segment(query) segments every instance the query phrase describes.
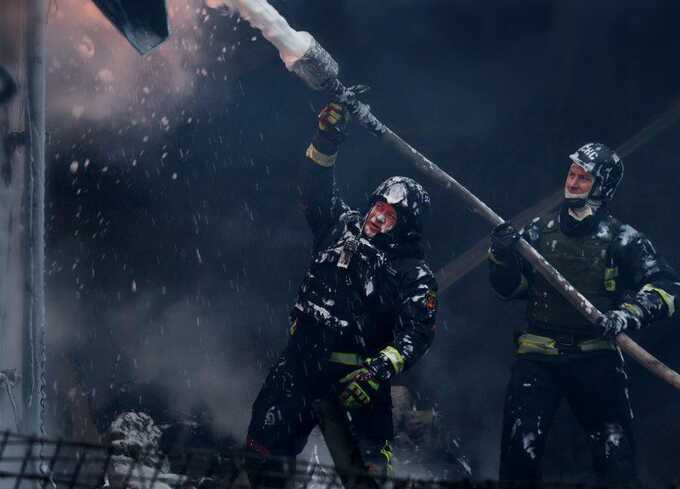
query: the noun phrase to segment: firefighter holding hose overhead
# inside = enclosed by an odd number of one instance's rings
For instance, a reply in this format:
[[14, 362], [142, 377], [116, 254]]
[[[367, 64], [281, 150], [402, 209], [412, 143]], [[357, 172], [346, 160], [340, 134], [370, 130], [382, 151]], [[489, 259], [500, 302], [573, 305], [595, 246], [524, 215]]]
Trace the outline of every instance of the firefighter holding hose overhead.
[[423, 222], [431, 206], [429, 195], [419, 183], [407, 177], [391, 177], [379, 185], [371, 195], [365, 212], [353, 211], [338, 195], [334, 181], [334, 168], [340, 144], [344, 138], [348, 117], [346, 108], [337, 103], [330, 103], [320, 112], [316, 134], [307, 150], [300, 177], [300, 190], [306, 217], [313, 234], [313, 256], [291, 312], [290, 338], [286, 348], [270, 371], [253, 406], [248, 432], [246, 469], [253, 487], [282, 487], [287, 482], [284, 473], [285, 457], [294, 458], [305, 446], [309, 433], [320, 422], [316, 403], [330, 396], [350, 413], [353, 427], [364, 461], [383, 473], [389, 468], [393, 433], [390, 394], [390, 379], [413, 365], [428, 349], [433, 339], [437, 300], [435, 279], [425, 261], [421, 241]]

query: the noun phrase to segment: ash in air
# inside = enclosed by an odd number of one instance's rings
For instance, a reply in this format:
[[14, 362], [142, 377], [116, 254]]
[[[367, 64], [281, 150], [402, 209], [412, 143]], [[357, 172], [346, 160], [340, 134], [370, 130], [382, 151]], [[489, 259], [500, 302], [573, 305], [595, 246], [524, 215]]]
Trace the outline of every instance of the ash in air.
[[[387, 271], [394, 258], [370, 260], [388, 253], [360, 236], [374, 189], [389, 176], [402, 175], [420, 182], [431, 198], [431, 209], [419, 242], [427, 268], [412, 268], [415, 282], [476, 260], [465, 253], [491, 234], [492, 227], [355, 121], [349, 123], [336, 154], [317, 139], [318, 115], [330, 98], [304, 85], [290, 68], [309, 47], [310, 35], [337, 61], [346, 84], [365, 83], [373, 89], [360, 97], [397, 134], [428, 156], [505, 218], [517, 215], [563, 187], [573, 152], [588, 141], [602, 141], [612, 148], [636, 148], [624, 157], [625, 177], [607, 208], [619, 223], [607, 221], [592, 235], [623, 250], [639, 249], [645, 267], [632, 267], [633, 253], [617, 255], [618, 283], [636, 283], [664, 258], [659, 270], [678, 270], [674, 177], [679, 146], [674, 116], [680, 68], [666, 62], [676, 54], [678, 9], [659, 0], [647, 10], [613, 0], [591, 7], [536, 0], [525, 5], [435, 1], [393, 1], [389, 7], [355, 0], [334, 4], [292, 0], [268, 2], [278, 12], [276, 32], [199, 0], [167, 1], [171, 35], [142, 58], [89, 0], [61, 0], [50, 9], [47, 26], [47, 202], [48, 432], [79, 440], [103, 441], [110, 427], [127, 419], [148, 426], [161, 448], [181, 438], [196, 449], [228, 450], [244, 447], [254, 404], [269, 372], [291, 340], [291, 309], [325, 324], [330, 316], [349, 324], [343, 302], [314, 288], [329, 279], [323, 266], [307, 268], [316, 256], [337, 257], [356, 244], [349, 266], [359, 258], [376, 277]], [[589, 398], [558, 406], [544, 451], [537, 445], [548, 426], [544, 416], [538, 425], [505, 395], [545, 389], [542, 372], [512, 370], [521, 333], [552, 338], [546, 331], [525, 331], [529, 319], [524, 304], [499, 301], [484, 262], [436, 294], [436, 328], [429, 351], [405, 371], [382, 380], [380, 399], [390, 404], [394, 473], [429, 478], [498, 479], [503, 437], [518, 444], [517, 465], [541, 456], [542, 479], [569, 482], [593, 481], [592, 437], [611, 455], [634, 430], [637, 478], [651, 487], [668, 486], [677, 476], [677, 393], [630, 361], [610, 378], [626, 382], [625, 414], [611, 430], [584, 430], [578, 412], [590, 409]], [[324, 185], [309, 186], [302, 168], [326, 169], [333, 158], [336, 190], [353, 213], [324, 248], [309, 227], [300, 199]], [[677, 371], [677, 316], [661, 319], [671, 301], [648, 288], [635, 304], [660, 320], [631, 334], [643, 346]], [[559, 232], [560, 216], [543, 216], [526, 230], [566, 267], [568, 239]], [[367, 279], [369, 273], [357, 275], [356, 303], [395, 311], [401, 288], [386, 294], [387, 280]], [[362, 353], [361, 358], [399, 360], [384, 348], [392, 345], [409, 363], [410, 353], [420, 356], [420, 336], [411, 331], [409, 340], [359, 352], [328, 347], [326, 353]], [[320, 431], [313, 430], [298, 459], [324, 464], [331, 461]], [[9, 54], [19, 40], [9, 29], [0, 33], [0, 63], [23, 85]], [[408, 304], [431, 304], [433, 287], [416, 288]], [[17, 103], [17, 95], [0, 106], [0, 134]], [[0, 6], [0, 16], [21, 22], [18, 2]], [[675, 297], [674, 288], [655, 276], [644, 282]], [[383, 200], [397, 209], [403, 197], [394, 186]], [[328, 373], [327, 384], [356, 384], [372, 397], [368, 380], [340, 383]], [[315, 373], [295, 379], [290, 393], [310, 382]], [[245, 1], [229, 2], [232, 12], [251, 4]], [[628, 425], [628, 406], [635, 412], [634, 424]], [[664, 124], [653, 126], [655, 118], [666, 113]], [[266, 449], [270, 441], [251, 437]]]

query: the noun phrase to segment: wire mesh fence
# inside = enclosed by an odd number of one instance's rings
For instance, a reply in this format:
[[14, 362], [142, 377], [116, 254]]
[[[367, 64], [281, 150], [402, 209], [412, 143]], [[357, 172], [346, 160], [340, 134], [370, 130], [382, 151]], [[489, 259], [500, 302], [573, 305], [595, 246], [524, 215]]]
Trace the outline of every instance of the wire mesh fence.
[[[105, 445], [62, 440], [52, 440], [5, 431], [0, 434], [0, 488], [22, 489], [28, 487], [36, 487], [54, 489], [60, 488], [193, 489], [246, 489], [250, 487], [243, 471], [243, 464], [246, 453], [240, 450], [225, 452], [177, 449], [169, 453], [162, 453], [155, 449], [128, 443], [123, 451], [117, 444]], [[339, 489], [349, 486], [355, 489], [514, 489], [530, 487], [554, 489], [585, 488], [583, 484], [548, 483], [538, 484], [501, 484], [490, 481], [476, 482], [468, 480], [457, 481], [408, 479], [383, 476], [366, 480], [365, 473], [350, 478], [345, 471], [342, 478], [333, 467], [316, 463], [300, 462], [286, 465], [285, 473], [274, 474], [289, 483], [287, 487], [294, 489]], [[671, 489], [680, 489], [680, 484], [673, 484]]]
[[[35, 481], [44, 487], [92, 488], [99, 487], [136, 487], [140, 488], [163, 487], [162, 484], [172, 487], [185, 486], [189, 480], [189, 475], [177, 475], [170, 472], [169, 456], [140, 446], [132, 450], [121, 451], [114, 445], [102, 445], [61, 440], [50, 440], [8, 432], [4, 432], [0, 437], [0, 477], [3, 481], [2, 487], [10, 487], [7, 482], [14, 482], [14, 489], [25, 486], [21, 483], [28, 481]], [[185, 453], [177, 456], [184, 465], [185, 474], [201, 472], [205, 478], [211, 474], [211, 460], [217, 455], [206, 453]]]

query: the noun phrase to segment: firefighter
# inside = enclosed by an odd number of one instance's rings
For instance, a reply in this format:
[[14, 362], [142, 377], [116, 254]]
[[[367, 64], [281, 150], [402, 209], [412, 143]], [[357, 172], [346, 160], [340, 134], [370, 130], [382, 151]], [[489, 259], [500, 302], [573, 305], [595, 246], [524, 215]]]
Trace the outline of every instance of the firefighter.
[[306, 152], [300, 175], [300, 193], [307, 220], [313, 235], [313, 249], [311, 261], [300, 287], [290, 315], [290, 338], [287, 346], [269, 373], [254, 403], [247, 438], [248, 457], [246, 467], [252, 485], [256, 487], [281, 487], [285, 484], [284, 465], [303, 450], [310, 432], [319, 422], [318, 402], [329, 397], [349, 413], [364, 460], [387, 471], [391, 458], [392, 425], [390, 387], [392, 377], [409, 368], [424, 354], [432, 342], [437, 302], [435, 278], [425, 261], [421, 241], [423, 223], [430, 206], [429, 195], [420, 184], [407, 177], [391, 177], [379, 185], [371, 195], [365, 213], [350, 209], [338, 194], [334, 182], [334, 167], [348, 121], [346, 107], [332, 102], [320, 112], [316, 134]]
[[[504, 410], [499, 479], [507, 481], [539, 481], [545, 445], [555, 413], [562, 399], [566, 400], [586, 434], [592, 450], [595, 472], [600, 482], [611, 484], [635, 484], [637, 480], [634, 443], [631, 426], [633, 415], [628, 394], [628, 380], [622, 357], [613, 340], [618, 333], [638, 330], [657, 320], [674, 316], [680, 291], [676, 274], [644, 235], [613, 217], [607, 207], [623, 177], [623, 163], [613, 150], [600, 143], [588, 143], [571, 155], [564, 190], [564, 200], [559, 209], [537, 218], [519, 233], [508, 223], [497, 226], [492, 233], [489, 257], [491, 284], [501, 298], [526, 300], [527, 325], [517, 336], [516, 360], [508, 387]], [[521, 235], [531, 244], [605, 315], [597, 327], [591, 324], [519, 256], [513, 245]]]

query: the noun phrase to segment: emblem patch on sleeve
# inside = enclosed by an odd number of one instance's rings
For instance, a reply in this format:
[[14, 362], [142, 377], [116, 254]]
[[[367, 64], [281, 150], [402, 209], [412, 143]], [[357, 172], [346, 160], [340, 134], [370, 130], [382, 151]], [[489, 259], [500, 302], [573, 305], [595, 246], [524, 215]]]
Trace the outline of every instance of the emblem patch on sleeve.
[[436, 291], [432, 290], [429, 290], [426, 295], [425, 300], [425, 304], [428, 311], [433, 312], [436, 310], [437, 306], [437, 295]]

